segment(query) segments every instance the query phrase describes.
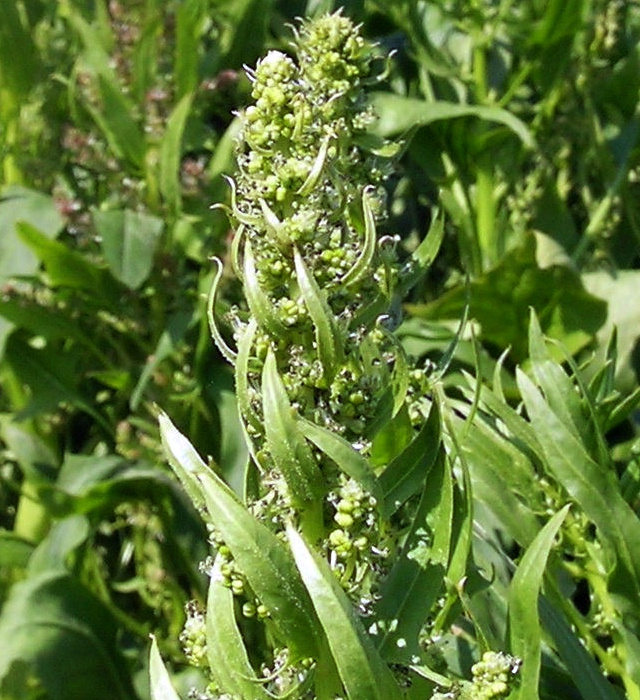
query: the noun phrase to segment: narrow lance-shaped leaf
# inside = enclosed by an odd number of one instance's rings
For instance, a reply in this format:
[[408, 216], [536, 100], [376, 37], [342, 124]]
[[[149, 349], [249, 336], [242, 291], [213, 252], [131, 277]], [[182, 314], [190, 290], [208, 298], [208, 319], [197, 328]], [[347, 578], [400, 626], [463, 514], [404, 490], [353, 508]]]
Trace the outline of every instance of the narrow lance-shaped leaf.
[[169, 117], [160, 147], [159, 174], [159, 185], [161, 193], [173, 212], [178, 213], [181, 203], [180, 165], [182, 153], [181, 145], [186, 123], [189, 115], [193, 97], [191, 93], [184, 95], [175, 107]]
[[260, 683], [250, 662], [244, 642], [236, 621], [234, 607], [234, 595], [230, 588], [223, 583], [221, 570], [222, 558], [218, 556], [214, 562], [208, 594], [206, 616], [206, 641], [208, 661], [213, 675], [220, 686], [246, 700], [267, 700], [269, 696]]
[[278, 316], [277, 309], [261, 287], [258, 278], [254, 255], [248, 237], [245, 241], [244, 256], [244, 287], [247, 300], [252, 315], [257, 321], [259, 326], [276, 336], [283, 336], [286, 332], [286, 328]]
[[262, 389], [266, 442], [269, 452], [286, 480], [292, 500], [303, 510], [308, 509], [315, 510], [324, 495], [325, 485], [321, 473], [310, 449], [300, 432], [282, 380], [279, 376], [273, 351], [269, 349], [264, 366], [262, 380]]
[[[378, 621], [378, 647], [386, 660], [407, 663], [418, 650], [418, 633], [424, 621], [424, 611], [429, 611], [441, 593], [447, 565], [441, 561], [444, 551], [441, 543], [451, 535], [451, 520], [452, 498], [451, 489], [442, 488], [448, 477], [446, 473], [449, 469], [442, 449], [439, 449], [438, 458], [424, 483], [420, 503], [401, 553], [382, 585], [381, 596], [376, 606], [375, 614]], [[433, 552], [431, 546], [431, 537], [437, 538], [439, 552]], [[437, 531], [429, 533], [429, 519]]]
[[348, 286], [359, 280], [369, 270], [375, 252], [376, 244], [376, 234], [375, 221], [369, 200], [369, 188], [365, 188], [362, 195], [362, 205], [365, 228], [361, 251], [352, 268], [346, 273], [341, 282], [344, 286]]
[[617, 599], [618, 604], [631, 616], [638, 618], [637, 601], [640, 597], [640, 521], [621, 495], [614, 475], [593, 460], [575, 435], [551, 409], [531, 380], [518, 369], [517, 378], [519, 388], [532, 423], [539, 427], [538, 435], [548, 467], [597, 528], [602, 542], [615, 553], [615, 564], [609, 580], [610, 589]]
[[523, 700], [537, 700], [541, 657], [541, 629], [538, 611], [538, 598], [548, 558], [556, 536], [571, 506], [567, 505], [549, 520], [526, 551], [517, 569], [511, 584], [509, 595], [509, 621], [512, 652], [520, 658], [523, 664], [518, 695]]
[[308, 591], [325, 634], [333, 657], [349, 700], [400, 700], [402, 694], [390, 671], [374, 647], [355, 614], [352, 606], [326, 562], [318, 557], [307, 545], [301, 535], [290, 525], [287, 529], [287, 537], [300, 574]]
[[161, 418], [161, 431], [163, 443], [168, 450], [172, 467], [197, 505], [206, 504], [209, 519], [219, 531], [253, 590], [269, 609], [274, 623], [294, 652], [302, 656], [314, 656], [317, 649], [317, 621], [310, 601], [287, 548], [266, 526], [262, 524], [250, 513], [226, 484], [210, 469], [205, 465], [187, 439], [173, 425], [164, 414]]
[[333, 460], [342, 471], [351, 477], [376, 498], [379, 508], [383, 502], [383, 495], [382, 490], [366, 458], [361, 454], [347, 441], [339, 435], [329, 430], [299, 417], [298, 423], [304, 435], [332, 460]]
[[294, 248], [294, 260], [297, 279], [306, 305], [315, 327], [317, 350], [323, 370], [323, 378], [325, 385], [329, 384], [333, 378], [337, 368], [341, 361], [341, 346], [339, 337], [332, 313], [313, 276], [308, 270], [298, 250]]
[[152, 700], [181, 700], [179, 696], [173, 687], [169, 674], [164, 664], [158, 648], [156, 638], [152, 635], [149, 659], [150, 692]]
[[434, 400], [427, 420], [416, 437], [397, 458], [392, 461], [379, 478], [380, 484], [384, 494], [384, 511], [385, 517], [389, 517], [409, 498], [415, 493], [419, 491], [435, 461], [439, 453], [441, 423], [440, 422], [440, 412], [438, 404]]

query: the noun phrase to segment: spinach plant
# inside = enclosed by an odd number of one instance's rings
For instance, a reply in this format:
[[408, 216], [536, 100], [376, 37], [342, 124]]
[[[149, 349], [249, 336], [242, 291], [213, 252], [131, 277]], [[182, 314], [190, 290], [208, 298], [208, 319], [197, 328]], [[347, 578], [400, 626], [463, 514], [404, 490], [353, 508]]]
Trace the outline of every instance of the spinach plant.
[[[438, 665], [440, 636], [456, 616], [470, 556], [471, 526], [470, 492], [463, 473], [455, 474], [443, 447], [438, 372], [412, 366], [393, 333], [396, 300], [434, 256], [441, 230], [437, 223], [411, 259], [399, 261], [393, 235], [376, 236], [385, 214], [384, 182], [399, 146], [371, 137], [366, 129], [374, 118], [363, 88], [377, 80], [385, 64], [348, 18], [337, 12], [301, 25], [294, 36], [295, 59], [279, 51], [270, 51], [250, 73], [254, 103], [243, 112], [238, 151], [239, 174], [231, 181], [231, 216], [237, 224], [230, 260], [243, 285], [247, 308], [233, 308], [229, 315], [236, 350], [228, 344], [215, 319], [215, 284], [210, 300], [210, 326], [221, 353], [234, 364], [237, 397], [250, 455], [242, 495], [232, 491], [163, 414], [160, 427], [171, 464], [210, 527], [213, 554], [203, 565], [211, 579], [205, 612], [193, 604], [182, 637], [190, 661], [206, 669], [210, 683], [200, 698], [262, 699], [271, 697], [382, 700], [427, 696], [442, 685], [457, 697], [496, 698], [507, 695], [519, 665], [515, 658], [489, 649], [473, 668], [473, 680], [454, 685], [446, 674], [446, 663]], [[156, 671], [155, 686], [165, 685], [166, 676]]]

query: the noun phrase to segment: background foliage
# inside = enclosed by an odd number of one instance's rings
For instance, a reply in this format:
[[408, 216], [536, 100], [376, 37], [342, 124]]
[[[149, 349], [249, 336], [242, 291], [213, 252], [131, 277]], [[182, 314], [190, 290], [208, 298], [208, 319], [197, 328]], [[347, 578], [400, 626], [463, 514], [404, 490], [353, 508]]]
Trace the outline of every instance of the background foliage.
[[[0, 695], [9, 698], [148, 698], [148, 635], [152, 632], [181, 692], [199, 681], [186, 669], [178, 640], [187, 600], [206, 597], [206, 580], [197, 565], [207, 555], [206, 534], [198, 515], [167, 471], [156, 425], [156, 405], [161, 406], [203, 455], [211, 456], [231, 485], [238, 489], [247, 453], [239, 427], [230, 371], [211, 344], [202, 297], [213, 277], [208, 255], [227, 255], [229, 224], [211, 205], [229, 196], [221, 174], [234, 171], [235, 111], [248, 102], [249, 84], [242, 70], [270, 48], [285, 48], [291, 20], [336, 8], [327, 0], [29, 1], [7, 2], [0, 25], [0, 450], [0, 671]], [[441, 371], [447, 448], [457, 469], [468, 469], [474, 506], [473, 552], [484, 582], [464, 601], [466, 625], [451, 640], [450, 664], [465, 675], [482, 640], [541, 660], [540, 698], [640, 698], [638, 595], [640, 591], [638, 420], [639, 253], [640, 239], [638, 122], [640, 5], [606, 0], [384, 2], [343, 2], [367, 36], [396, 51], [390, 74], [373, 97], [379, 117], [376, 134], [403, 138], [405, 151], [388, 189], [390, 212], [385, 231], [399, 235], [406, 254], [414, 250], [440, 209], [445, 235], [439, 258], [406, 300], [400, 338], [410, 355], [433, 363]], [[238, 299], [236, 283], [224, 278], [221, 311]], [[465, 312], [470, 319], [451, 357], [448, 352]], [[539, 679], [524, 677], [520, 693], [533, 693]], [[552, 516], [573, 503], [562, 523]]]

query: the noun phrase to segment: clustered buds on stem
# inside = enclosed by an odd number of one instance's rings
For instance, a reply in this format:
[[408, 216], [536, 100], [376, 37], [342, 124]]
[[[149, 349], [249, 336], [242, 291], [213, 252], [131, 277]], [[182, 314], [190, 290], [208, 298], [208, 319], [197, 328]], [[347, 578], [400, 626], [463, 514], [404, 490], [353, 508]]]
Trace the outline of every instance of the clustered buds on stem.
[[[236, 349], [228, 346], [218, 329], [213, 312], [219, 269], [209, 302], [209, 320], [213, 336], [224, 356], [235, 365], [237, 402], [251, 457], [246, 480], [245, 502], [254, 519], [283, 542], [296, 531], [336, 578], [338, 589], [370, 629], [384, 629], [385, 621], [374, 618], [381, 583], [410, 527], [417, 502], [408, 495], [388, 505], [378, 478], [388, 465], [394, 420], [407, 432], [420, 429], [430, 414], [427, 372], [410, 368], [404, 351], [389, 329], [390, 310], [399, 276], [394, 237], [375, 235], [385, 211], [384, 179], [390, 170], [390, 146], [367, 131], [374, 118], [363, 88], [375, 80], [375, 52], [348, 18], [337, 12], [300, 26], [293, 43], [296, 60], [279, 51], [270, 51], [249, 74], [254, 104], [244, 111], [238, 146], [238, 174], [229, 181], [231, 192], [230, 214], [237, 225], [230, 260], [245, 289], [246, 308], [230, 311]], [[261, 672], [257, 694], [311, 700], [316, 697], [308, 679], [318, 659], [292, 658], [286, 644], [270, 626], [272, 611], [252, 589], [250, 573], [238, 566], [222, 532], [212, 532], [216, 558], [203, 566], [233, 593], [236, 613], [252, 637], [254, 664]], [[206, 665], [202, 612], [192, 607], [181, 640], [195, 665]], [[239, 700], [228, 688], [215, 687], [200, 697]]]

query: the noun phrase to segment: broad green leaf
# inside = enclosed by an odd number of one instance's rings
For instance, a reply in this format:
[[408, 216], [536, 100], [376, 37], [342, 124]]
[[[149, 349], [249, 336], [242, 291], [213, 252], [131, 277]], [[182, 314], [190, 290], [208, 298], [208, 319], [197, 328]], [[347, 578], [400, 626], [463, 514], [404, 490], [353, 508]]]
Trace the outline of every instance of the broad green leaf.
[[522, 245], [508, 252], [496, 267], [470, 282], [468, 289], [463, 285], [459, 285], [441, 295], [437, 300], [425, 305], [407, 305], [412, 314], [429, 319], [460, 319], [468, 304], [470, 316], [481, 324], [481, 339], [503, 349], [511, 347], [510, 357], [518, 363], [528, 359], [528, 331], [530, 308], [534, 309], [541, 323], [542, 331], [546, 336], [561, 341], [570, 353], [575, 353], [590, 341], [606, 319], [606, 303], [585, 291], [578, 274], [566, 266], [538, 267], [535, 255], [536, 240], [530, 235]]
[[149, 672], [151, 700], [181, 700], [173, 686], [169, 674], [164, 664], [158, 648], [155, 636], [152, 635], [149, 657]]
[[51, 240], [37, 229], [26, 223], [17, 223], [17, 229], [20, 239], [33, 250], [43, 265], [50, 283], [54, 287], [65, 287], [84, 290], [96, 303], [109, 308], [116, 308], [120, 295], [120, 291], [116, 283], [104, 269], [95, 265], [87, 258], [57, 241]]
[[264, 364], [262, 380], [262, 392], [266, 446], [274, 462], [282, 473], [287, 483], [292, 501], [298, 505], [303, 515], [321, 518], [322, 500], [326, 487], [316, 461], [300, 430], [294, 415], [282, 380], [279, 376], [273, 351], [269, 350]]
[[498, 107], [455, 103], [443, 101], [430, 101], [383, 92], [377, 92], [372, 95], [372, 103], [378, 119], [374, 126], [374, 133], [386, 137], [398, 135], [416, 126], [425, 126], [434, 122], [472, 116], [485, 121], [500, 123], [507, 127], [517, 135], [526, 147], [533, 149], [536, 145], [534, 138], [526, 124], [509, 112]]
[[33, 543], [12, 532], [4, 530], [0, 530], [0, 571], [13, 568], [20, 569], [25, 568], [30, 557], [34, 549]]
[[179, 212], [181, 205], [180, 165], [182, 156], [182, 140], [187, 120], [190, 112], [193, 99], [193, 95], [189, 93], [184, 95], [175, 107], [169, 117], [160, 147], [159, 174], [159, 185], [161, 193], [174, 214]]
[[256, 594], [270, 610], [272, 620], [294, 652], [302, 657], [315, 655], [318, 647], [317, 621], [310, 601], [287, 548], [271, 531], [250, 513], [231, 490], [200, 458], [191, 444], [173, 425], [166, 415], [160, 414], [161, 435], [172, 467], [197, 507], [205, 501], [208, 511], [207, 517], [221, 533], [235, 560]]
[[51, 700], [66, 700], [89, 697], [93, 700], [135, 700], [136, 696], [131, 684], [128, 666], [118, 649], [116, 622], [102, 602], [71, 576], [56, 571], [30, 577], [14, 586], [0, 616], [0, 636], [3, 652], [0, 656], [0, 695], [4, 695], [4, 684], [14, 665], [27, 662], [32, 673], [42, 684]]
[[318, 557], [307, 545], [300, 534], [291, 525], [287, 530], [287, 536], [299, 572], [308, 591], [325, 634], [334, 660], [349, 700], [400, 700], [402, 694], [390, 671], [374, 647], [356, 615], [352, 605], [326, 562]]
[[164, 225], [162, 220], [154, 216], [126, 209], [106, 211], [97, 210], [93, 212], [93, 220], [101, 240], [101, 247], [106, 260], [114, 277], [131, 289], [137, 289], [147, 278], [152, 270], [156, 248]]
[[518, 385], [531, 422], [536, 426], [539, 440], [544, 452], [547, 467], [596, 526], [601, 541], [615, 562], [609, 581], [611, 593], [616, 596], [617, 604], [633, 617], [638, 617], [637, 601], [640, 597], [640, 520], [621, 496], [615, 475], [594, 462], [581, 443], [571, 431], [551, 409], [533, 383], [522, 371], [518, 370], [517, 375]]
[[386, 518], [390, 516], [410, 497], [421, 490], [422, 485], [439, 454], [441, 435], [441, 419], [439, 407], [434, 400], [427, 420], [418, 434], [396, 459], [392, 461], [379, 477], [380, 485], [384, 494], [384, 503], [383, 512]]
[[323, 370], [323, 379], [326, 386], [330, 384], [341, 361], [341, 345], [337, 329], [333, 320], [333, 315], [314, 278], [307, 268], [302, 257], [296, 247], [294, 251], [294, 258], [297, 280], [310, 316], [315, 328], [317, 351]]
[[550, 519], [538, 534], [526, 551], [519, 564], [511, 583], [509, 595], [509, 619], [511, 646], [511, 651], [522, 660], [518, 698], [525, 700], [537, 700], [539, 696], [539, 683], [542, 639], [540, 622], [538, 612], [538, 600], [547, 561], [556, 536], [571, 506], [567, 505]]
[[606, 322], [598, 331], [598, 346], [595, 353], [594, 366], [600, 366], [605, 360], [606, 348], [614, 326], [617, 331], [617, 351], [618, 357], [616, 376], [618, 387], [627, 391], [634, 389], [637, 385], [637, 375], [634, 366], [634, 354], [640, 334], [640, 310], [636, 304], [629, 303], [640, 287], [640, 270], [617, 270], [614, 275], [604, 271], [590, 272], [583, 275], [583, 282], [589, 292], [607, 303], [608, 314]]
[[70, 559], [75, 551], [86, 542], [91, 533], [91, 527], [88, 518], [82, 515], [73, 515], [54, 522], [47, 535], [39, 544], [32, 554], [28, 564], [28, 572], [30, 577], [42, 574], [50, 574], [55, 571], [66, 573], [69, 567]]
[[302, 418], [297, 418], [301, 433], [337, 464], [341, 470], [356, 481], [366, 490], [377, 499], [379, 508], [383, 502], [383, 493], [367, 459], [361, 454], [346, 440], [336, 433], [315, 424]]
[[63, 227], [63, 221], [55, 205], [53, 198], [38, 192], [21, 187], [6, 187], [0, 193], [0, 251], [0, 283], [4, 283], [13, 277], [33, 274], [38, 268], [38, 257], [18, 238], [16, 226], [20, 222], [26, 222], [47, 238], [54, 238]]
[[236, 621], [234, 607], [234, 597], [230, 588], [224, 585], [220, 571], [221, 559], [217, 556], [212, 572], [207, 602], [206, 617], [206, 638], [208, 661], [213, 674], [222, 689], [226, 692], [233, 693], [245, 700], [266, 700], [270, 697], [260, 683], [250, 662], [245, 645]]

